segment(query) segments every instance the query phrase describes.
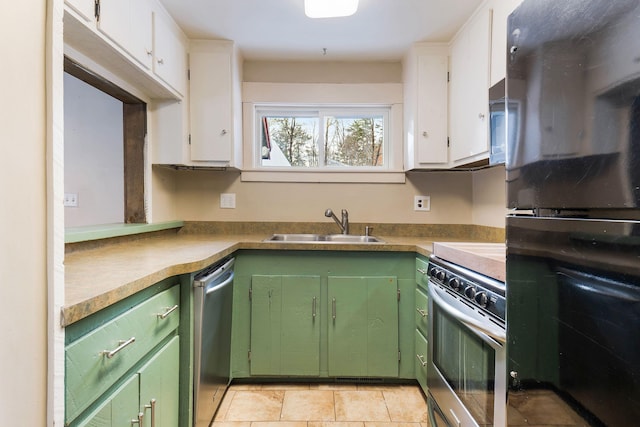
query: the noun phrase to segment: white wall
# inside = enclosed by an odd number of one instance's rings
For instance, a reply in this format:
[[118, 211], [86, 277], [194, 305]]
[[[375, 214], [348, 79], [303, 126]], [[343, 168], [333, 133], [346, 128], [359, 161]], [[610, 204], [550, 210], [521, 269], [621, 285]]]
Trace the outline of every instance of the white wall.
[[124, 174], [123, 129], [123, 103], [107, 94], [70, 75], [64, 73], [64, 192], [78, 194], [78, 207], [65, 207], [65, 226], [70, 227], [124, 222]]
[[473, 224], [505, 228], [505, 216], [507, 212], [506, 203], [506, 174], [504, 166], [497, 166], [492, 168], [477, 171], [473, 172], [473, 189], [472, 204], [473, 208], [472, 219]]
[[47, 1], [12, 2], [6, 1], [0, 3], [0, 26], [4, 36], [0, 38], [0, 52], [4, 61], [0, 71], [3, 101], [0, 107], [0, 140], [2, 144], [3, 164], [0, 170], [0, 192], [3, 200], [0, 204], [0, 299], [2, 306], [0, 313], [1, 330], [0, 335], [0, 425], [46, 426], [47, 386], [47, 249], [46, 165], [45, 30]]

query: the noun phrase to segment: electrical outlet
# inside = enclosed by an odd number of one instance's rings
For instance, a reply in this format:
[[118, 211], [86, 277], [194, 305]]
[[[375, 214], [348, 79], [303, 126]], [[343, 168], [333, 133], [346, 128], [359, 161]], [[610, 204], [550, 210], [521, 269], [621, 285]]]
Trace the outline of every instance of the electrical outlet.
[[222, 193], [220, 196], [220, 208], [225, 209], [235, 209], [236, 207], [236, 194], [234, 193]]
[[64, 207], [78, 207], [78, 194], [76, 193], [64, 193], [64, 197], [63, 202]]
[[414, 210], [417, 211], [430, 211], [430, 196], [415, 196], [414, 199]]

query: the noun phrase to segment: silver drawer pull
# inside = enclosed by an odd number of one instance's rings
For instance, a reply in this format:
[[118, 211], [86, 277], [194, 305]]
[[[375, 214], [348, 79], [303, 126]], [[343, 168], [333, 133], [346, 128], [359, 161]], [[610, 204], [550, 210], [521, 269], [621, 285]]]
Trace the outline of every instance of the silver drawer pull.
[[421, 308], [416, 308], [417, 312], [424, 318], [425, 318], [429, 315], [428, 314], [426, 310], [419, 309]]
[[428, 271], [423, 269], [417, 269], [418, 272], [424, 275], [427, 275], [428, 273]]
[[424, 360], [424, 356], [422, 355], [417, 354], [416, 356], [419, 362], [421, 363], [422, 367], [425, 367], [427, 364], [426, 360], [425, 362]]
[[146, 409], [151, 409], [151, 426], [149, 427], [155, 427], [155, 415], [156, 399], [151, 399], [149, 404], [146, 404], [144, 407], [146, 412]]
[[113, 350], [109, 351], [110, 350], [104, 350], [103, 353], [109, 359], [113, 357], [119, 352], [129, 345], [135, 342], [135, 337], [131, 337], [130, 339], [126, 340], [120, 340], [119, 342], [119, 346]]
[[163, 320], [173, 312], [179, 308], [178, 304], [177, 304], [172, 307], [168, 307], [164, 308], [167, 310], [163, 313], [158, 313], [157, 316], [159, 319]]
[[144, 425], [143, 424], [144, 413], [140, 412], [137, 419], [132, 419], [131, 421], [131, 425], [137, 424], [140, 426]]

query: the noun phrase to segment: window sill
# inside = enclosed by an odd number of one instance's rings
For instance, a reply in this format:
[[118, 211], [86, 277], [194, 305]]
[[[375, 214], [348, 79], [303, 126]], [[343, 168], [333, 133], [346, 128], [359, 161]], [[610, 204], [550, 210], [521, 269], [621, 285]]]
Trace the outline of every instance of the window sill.
[[401, 184], [405, 183], [406, 177], [404, 172], [392, 171], [377, 172], [363, 171], [324, 171], [318, 172], [296, 171], [286, 171], [246, 170], [241, 172], [241, 180], [244, 182], [283, 182], [306, 183], [396, 183]]

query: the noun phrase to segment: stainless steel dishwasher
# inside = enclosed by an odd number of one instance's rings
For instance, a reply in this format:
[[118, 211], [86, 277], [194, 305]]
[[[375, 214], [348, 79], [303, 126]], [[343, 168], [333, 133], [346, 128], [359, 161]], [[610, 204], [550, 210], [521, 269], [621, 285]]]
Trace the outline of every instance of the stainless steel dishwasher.
[[233, 283], [234, 274], [233, 267], [235, 259], [229, 258], [208, 267], [194, 277], [194, 427], [205, 427], [209, 426], [230, 382], [231, 323], [232, 317]]

